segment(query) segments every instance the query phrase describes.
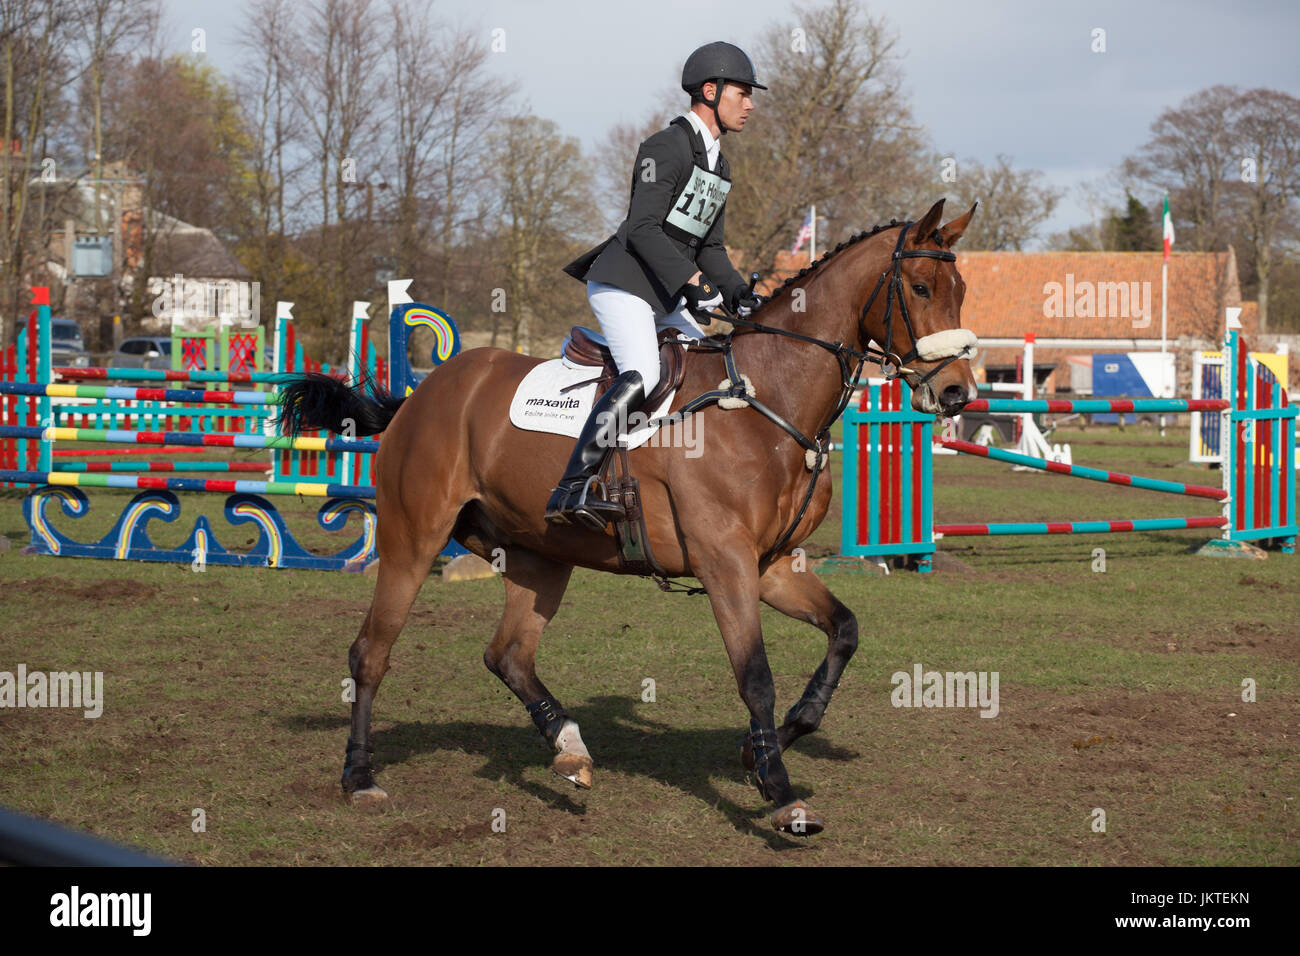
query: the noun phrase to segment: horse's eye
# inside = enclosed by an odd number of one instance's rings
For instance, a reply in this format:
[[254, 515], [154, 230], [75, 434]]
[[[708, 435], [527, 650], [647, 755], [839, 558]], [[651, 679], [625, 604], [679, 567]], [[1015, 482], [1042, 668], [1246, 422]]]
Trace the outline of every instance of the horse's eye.
[[912, 288], [917, 295], [922, 298], [929, 298], [929, 290], [924, 284], [914, 284]]

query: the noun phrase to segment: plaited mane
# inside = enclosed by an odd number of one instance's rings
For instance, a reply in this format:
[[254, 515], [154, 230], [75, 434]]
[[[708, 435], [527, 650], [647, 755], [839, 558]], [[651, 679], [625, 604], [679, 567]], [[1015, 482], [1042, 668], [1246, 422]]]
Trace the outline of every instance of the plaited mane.
[[[904, 225], [896, 220], [891, 219], [889, 223], [877, 225], [870, 230], [857, 233], [828, 251], [814, 262], [783, 281], [780, 285], [773, 289], [761, 308], [760, 312], [783, 292], [818, 270], [825, 263], [843, 250], [876, 235], [885, 230]], [[936, 230], [931, 238], [943, 245]]]

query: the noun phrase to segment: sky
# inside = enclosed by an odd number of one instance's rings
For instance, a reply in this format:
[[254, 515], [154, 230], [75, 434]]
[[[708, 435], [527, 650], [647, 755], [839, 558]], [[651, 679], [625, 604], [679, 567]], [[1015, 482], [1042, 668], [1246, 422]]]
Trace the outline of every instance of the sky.
[[[1088, 221], [1090, 213], [1077, 188], [1100, 181], [1146, 140], [1153, 119], [1191, 94], [1215, 84], [1276, 88], [1300, 97], [1300, 0], [1118, 0], [1109, 3], [1053, 0], [875, 0], [866, 7], [873, 17], [883, 16], [898, 37], [903, 83], [917, 120], [941, 155], [989, 163], [1006, 154], [1017, 168], [1040, 169], [1048, 183], [1067, 192], [1039, 237]], [[504, 50], [491, 56], [490, 70], [518, 81], [529, 108], [593, 149], [615, 122], [642, 122], [679, 81], [681, 64], [693, 48], [719, 38], [749, 47], [772, 23], [798, 24], [799, 7], [783, 0], [437, 0], [433, 10], [444, 19], [504, 40]], [[198, 25], [206, 30], [208, 55], [226, 73], [236, 72], [243, 1], [163, 0], [168, 25], [178, 50], [188, 50], [190, 31]], [[880, 210], [879, 219], [919, 215], [920, 210]], [[1104, 30], [1105, 52], [1094, 52], [1094, 30]], [[761, 83], [765, 75], [762, 60], [754, 64]]]

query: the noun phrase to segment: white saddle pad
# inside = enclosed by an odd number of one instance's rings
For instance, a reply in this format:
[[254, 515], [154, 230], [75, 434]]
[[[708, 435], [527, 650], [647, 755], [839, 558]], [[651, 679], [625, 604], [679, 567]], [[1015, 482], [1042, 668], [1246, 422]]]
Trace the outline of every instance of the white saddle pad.
[[[560, 390], [576, 383], [597, 378], [601, 373], [597, 367], [577, 365], [562, 357], [541, 363], [527, 374], [516, 390], [510, 409], [510, 422], [521, 429], [545, 432], [578, 438], [594, 403], [596, 382], [564, 392]], [[629, 422], [634, 426], [625, 437], [627, 447], [635, 448], [647, 443], [660, 426], [642, 422], [644, 411], [629, 415]], [[645, 416], [649, 421], [667, 414], [675, 394], [674, 390], [666, 395], [657, 408]]]

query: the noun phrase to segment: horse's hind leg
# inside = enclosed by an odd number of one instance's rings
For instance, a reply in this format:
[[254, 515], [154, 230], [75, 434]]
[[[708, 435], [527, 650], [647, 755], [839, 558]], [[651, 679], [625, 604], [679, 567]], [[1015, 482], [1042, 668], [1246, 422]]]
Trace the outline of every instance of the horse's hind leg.
[[[817, 730], [845, 667], [857, 648], [858, 630], [856, 618], [850, 610], [832, 594], [822, 581], [810, 570], [795, 571], [793, 557], [787, 555], [770, 565], [760, 578], [761, 601], [795, 619], [807, 621], [828, 635], [827, 654], [807, 685], [799, 701], [787, 712], [784, 723], [778, 730], [781, 749], [786, 750], [797, 738]], [[752, 769], [753, 758], [747, 742], [741, 756], [747, 768]]]
[[590, 789], [593, 778], [593, 762], [581, 738], [578, 727], [538, 678], [535, 671], [535, 659], [542, 631], [558, 609], [573, 568], [524, 549], [515, 548], [507, 551], [505, 558], [506, 607], [494, 637], [484, 654], [485, 666], [508, 686], [525, 705], [535, 724], [548, 742], [557, 752], [552, 764], [553, 771], [583, 789]]
[[375, 783], [371, 759], [374, 749], [371, 739], [371, 709], [380, 683], [388, 668], [390, 651], [408, 617], [410, 609], [437, 556], [447, 540], [447, 534], [418, 539], [407, 529], [398, 528], [396, 520], [390, 519], [379, 526], [379, 571], [374, 597], [359, 634], [351, 647], [349, 655], [350, 672], [355, 683], [355, 697], [352, 707], [351, 730], [341, 785], [354, 804], [382, 803], [388, 794]]

